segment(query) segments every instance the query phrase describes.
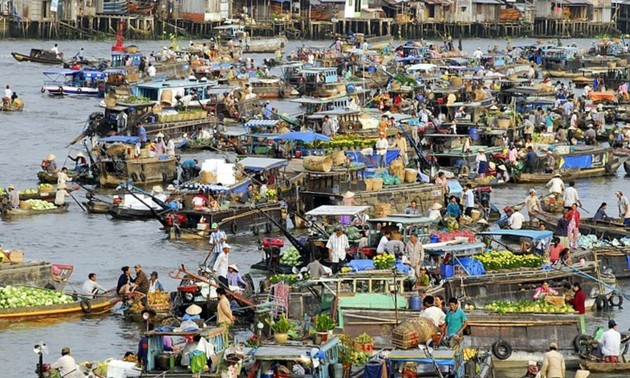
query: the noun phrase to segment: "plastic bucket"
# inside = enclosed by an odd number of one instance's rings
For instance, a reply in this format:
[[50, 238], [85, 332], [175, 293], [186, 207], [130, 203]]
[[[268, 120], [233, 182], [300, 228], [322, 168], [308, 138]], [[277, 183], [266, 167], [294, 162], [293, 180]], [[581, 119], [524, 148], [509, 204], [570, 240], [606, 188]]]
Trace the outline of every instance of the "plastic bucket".
[[410, 298], [410, 302], [409, 309], [412, 310], [420, 310], [422, 305], [420, 296], [415, 295]]
[[432, 234], [430, 237], [430, 243], [437, 243], [439, 242], [439, 238], [437, 234]]
[[441, 264], [440, 269], [441, 274], [442, 278], [449, 278], [453, 276], [453, 269], [454, 271], [453, 265], [443, 264]]
[[477, 142], [479, 141], [478, 128], [476, 127], [471, 127], [469, 130], [469, 136], [473, 141]]
[[379, 362], [370, 362], [365, 365], [364, 372], [364, 378], [380, 378], [382, 374], [382, 364]]

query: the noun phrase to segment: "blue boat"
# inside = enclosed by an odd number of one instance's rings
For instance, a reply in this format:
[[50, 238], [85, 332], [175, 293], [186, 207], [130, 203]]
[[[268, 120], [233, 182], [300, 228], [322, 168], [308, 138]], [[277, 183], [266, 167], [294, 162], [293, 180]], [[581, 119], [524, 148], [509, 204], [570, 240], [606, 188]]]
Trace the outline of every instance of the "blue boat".
[[107, 74], [103, 72], [95, 70], [79, 70], [66, 69], [57, 71], [47, 71], [43, 73], [46, 78], [41, 89], [42, 93], [48, 92], [49, 94], [58, 96], [63, 95], [98, 96], [103, 90], [105, 82], [107, 78]]

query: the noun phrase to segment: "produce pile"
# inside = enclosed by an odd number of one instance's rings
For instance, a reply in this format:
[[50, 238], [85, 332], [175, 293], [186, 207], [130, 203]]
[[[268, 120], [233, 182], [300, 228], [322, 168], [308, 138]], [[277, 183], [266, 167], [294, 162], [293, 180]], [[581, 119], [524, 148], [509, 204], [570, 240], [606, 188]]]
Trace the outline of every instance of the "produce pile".
[[38, 188], [39, 192], [54, 192], [55, 190], [55, 189], [54, 185], [46, 183], [42, 183], [38, 185]]
[[196, 138], [198, 139], [193, 139], [188, 142], [191, 146], [195, 146], [204, 147], [213, 145], [214, 141], [214, 139], [212, 138]]
[[387, 172], [388, 171], [383, 171], [383, 172], [375, 174], [370, 178], [381, 178], [383, 181], [383, 186], [401, 185], [402, 181], [400, 177], [396, 175], [392, 175]]
[[505, 301], [497, 300], [485, 305], [484, 309], [496, 312], [500, 314], [511, 313], [573, 313], [574, 309], [570, 306], [566, 305], [560, 306], [554, 306], [553, 304], [539, 301], [536, 302], [527, 300], [523, 300], [516, 302]]
[[285, 265], [292, 266], [297, 266], [301, 265], [302, 261], [301, 260], [301, 256], [298, 250], [293, 246], [291, 246], [284, 251], [281, 256], [280, 263]]
[[583, 249], [604, 248], [626, 247], [630, 247], [630, 238], [626, 237], [618, 239], [615, 238], [611, 241], [598, 240], [598, 239], [595, 235], [591, 234], [592, 235], [580, 235], [578, 238], [578, 246]]
[[369, 148], [375, 146], [376, 139], [368, 139], [360, 137], [337, 136], [326, 142], [322, 141], [317, 143], [317, 148], [332, 149], [350, 148], [359, 149]]
[[504, 269], [529, 268], [539, 268], [545, 261], [544, 257], [542, 257], [532, 254], [520, 255], [516, 255], [508, 251], [494, 251], [474, 256], [473, 258], [481, 262], [487, 271]]
[[394, 255], [386, 253], [385, 253], [378, 255], [373, 258], [375, 268], [379, 270], [386, 269], [391, 269], [394, 267], [395, 263], [395, 259]]
[[20, 196], [21, 195], [27, 195], [38, 194], [38, 190], [37, 189], [29, 188], [19, 191]]
[[57, 208], [54, 204], [50, 202], [37, 199], [29, 199], [29, 200], [24, 201], [30, 205], [31, 209], [36, 210], [44, 210]]
[[[360, 239], [361, 237], [360, 231], [357, 227], [353, 226], [344, 226], [343, 229], [344, 234], [345, 234], [349, 241], [355, 241]], [[326, 232], [331, 235], [336, 232], [335, 231], [335, 226], [331, 226], [326, 228]]]
[[74, 302], [72, 297], [61, 292], [51, 290], [8, 285], [4, 288], [0, 288], [0, 307], [5, 309], [12, 308], [43, 306], [49, 306], [55, 304], [65, 304]]
[[298, 280], [298, 276], [294, 274], [276, 274], [271, 276], [270, 275], [269, 280], [271, 284], [280, 283], [291, 285], [297, 282]]
[[436, 232], [439, 241], [442, 242], [450, 241], [454, 240], [458, 237], [466, 237], [469, 243], [474, 243], [475, 233], [470, 230], [458, 230], [454, 231], [444, 232], [440, 231]]
[[147, 294], [147, 303], [148, 307], [152, 309], [157, 311], [170, 309], [171, 302], [170, 301], [170, 293], [168, 292], [155, 291]]
[[146, 97], [138, 96], [131, 96], [121, 101], [121, 103], [130, 104], [142, 104], [151, 102], [151, 99]]
[[277, 199], [277, 191], [274, 189], [267, 189], [265, 193], [265, 196], [268, 201], [273, 201]]

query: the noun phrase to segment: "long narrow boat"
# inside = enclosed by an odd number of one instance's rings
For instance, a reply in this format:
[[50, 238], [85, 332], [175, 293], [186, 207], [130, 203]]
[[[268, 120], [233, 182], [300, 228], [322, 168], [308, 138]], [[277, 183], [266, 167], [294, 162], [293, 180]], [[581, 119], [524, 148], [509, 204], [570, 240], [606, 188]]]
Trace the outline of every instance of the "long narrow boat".
[[[622, 224], [609, 221], [594, 220], [590, 218], [580, 219], [580, 234], [587, 235], [593, 234], [600, 238], [611, 240], [614, 239], [618, 239], [626, 237], [630, 237], [630, 227], [627, 227]], [[548, 227], [546, 228], [555, 231], [558, 220], [559, 220], [560, 214], [540, 213], [535, 216]]]
[[587, 361], [583, 361], [585, 362], [580, 363], [580, 367], [585, 370], [595, 373], [611, 373], [630, 372], [630, 362], [610, 363], [606, 363]]
[[98, 201], [94, 201], [90, 200], [91, 201], [87, 201], [83, 202], [84, 207], [86, 208], [89, 213], [98, 214], [107, 214], [112, 207], [113, 205], [110, 203]]
[[0, 320], [25, 320], [34, 318], [45, 317], [65, 316], [67, 315], [84, 313], [93, 315], [102, 314], [110, 310], [120, 299], [117, 297], [104, 297], [91, 300], [85, 300], [77, 301], [72, 303], [43, 306], [24, 307], [5, 309], [0, 309]]
[[[538, 173], [520, 173], [514, 176], [514, 181], [520, 183], [546, 183], [554, 177], [555, 173], [544, 173], [540, 172]], [[578, 178], [580, 170], [579, 168], [571, 168], [573, 169], [562, 170], [559, 172], [562, 176], [563, 181], [573, 180]]]
[[56, 54], [49, 50], [35, 49], [31, 49], [30, 53], [29, 55], [13, 52], [11, 54], [17, 61], [22, 62], [27, 61], [45, 64], [63, 64], [63, 59], [58, 58]]
[[68, 211], [69, 203], [64, 204], [64, 205], [49, 209], [26, 209], [18, 208], [14, 209], [10, 208], [3, 208], [3, 216], [12, 217], [27, 216], [45, 214], [55, 214], [64, 213]]

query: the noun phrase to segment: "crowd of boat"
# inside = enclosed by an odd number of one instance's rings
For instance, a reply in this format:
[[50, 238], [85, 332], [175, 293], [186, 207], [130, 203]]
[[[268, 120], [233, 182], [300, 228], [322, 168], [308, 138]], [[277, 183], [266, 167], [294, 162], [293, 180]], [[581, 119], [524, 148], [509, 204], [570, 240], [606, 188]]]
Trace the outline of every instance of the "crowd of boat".
[[[110, 59], [88, 59], [82, 49], [73, 60], [63, 60], [58, 47], [14, 55], [17, 60], [68, 67], [46, 71], [42, 92], [55, 96], [97, 96], [102, 112], [93, 112], [68, 146], [74, 167], [60, 167], [53, 153], [42, 159], [38, 188], [5, 188], [1, 216], [11, 219], [67, 211], [70, 206], [124, 220], [155, 219], [170, 239], [209, 240], [210, 251], [198, 270], [179, 266], [169, 277], [180, 282], [175, 292], [165, 293], [136, 266], [136, 281], [124, 271], [117, 288], [100, 293], [74, 293], [74, 301], [61, 303], [32, 291], [9, 290], [0, 295], [0, 321], [81, 314], [99, 317], [113, 309], [127, 319], [156, 326], [142, 337], [139, 356], [82, 365], [79, 369], [103, 377], [116, 370], [123, 376], [227, 375], [348, 377], [361, 371], [366, 375], [488, 377], [502, 361], [540, 360], [549, 347], [586, 371], [629, 371], [627, 334], [621, 337], [614, 362], [592, 346], [602, 340], [602, 331], [588, 336], [583, 318], [600, 311], [618, 312], [626, 296], [616, 281], [629, 278], [630, 204], [625, 193], [617, 192], [618, 217], [603, 204], [592, 218], [581, 218], [582, 205], [573, 181], [615, 175], [620, 168], [630, 172], [627, 47], [618, 40], [602, 40], [588, 51], [548, 42], [466, 54], [447, 41], [442, 47], [423, 42], [370, 41], [350, 34], [321, 49], [304, 47], [285, 55], [282, 40], [241, 47], [235, 29], [225, 28], [223, 37], [182, 47], [174, 42], [155, 55], [124, 45], [121, 30]], [[74, 267], [25, 260], [22, 251], [3, 251], [0, 286], [63, 291]], [[266, 273], [259, 286], [229, 261], [231, 234], [259, 234], [261, 257], [249, 269]], [[500, 209], [492, 204], [493, 187], [529, 183], [514, 205]], [[23, 110], [23, 102], [8, 84], [2, 110]], [[249, 53], [255, 51], [274, 52], [276, 57], [257, 66]], [[253, 336], [245, 342], [234, 341], [233, 328], [249, 328]], [[191, 158], [207, 151], [214, 154], [204, 161]], [[550, 368], [532, 363], [527, 373]], [[51, 373], [40, 361], [38, 376]], [[546, 184], [548, 194], [529, 188]]]

